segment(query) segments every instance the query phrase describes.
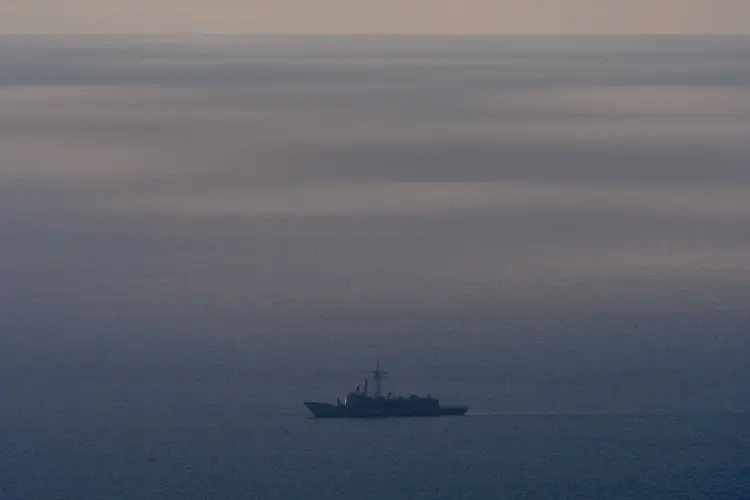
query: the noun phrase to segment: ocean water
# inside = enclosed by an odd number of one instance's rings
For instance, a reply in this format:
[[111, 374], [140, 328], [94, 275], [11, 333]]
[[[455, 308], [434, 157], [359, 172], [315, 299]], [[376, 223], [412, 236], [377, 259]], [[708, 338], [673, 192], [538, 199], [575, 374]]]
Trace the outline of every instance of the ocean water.
[[[750, 499], [750, 257], [750, 39], [743, 37], [562, 38], [538, 37], [445, 38], [207, 37], [177, 38], [3, 36], [0, 44], [0, 500], [51, 499], [733, 499]], [[301, 402], [308, 399], [334, 401], [356, 385], [378, 359], [388, 372], [387, 391], [431, 393], [446, 403], [471, 406], [462, 418], [315, 421]]]
[[624, 499], [647, 498], [702, 498], [743, 499], [750, 495], [749, 416], [745, 414], [629, 414], [473, 414], [462, 418], [414, 419], [363, 421], [319, 421], [299, 415], [263, 415], [199, 425], [182, 422], [134, 422], [128, 425], [53, 426], [15, 435], [4, 449], [4, 498], [224, 498], [228, 499], [377, 498], [461, 499], [480, 498], [601, 498]]

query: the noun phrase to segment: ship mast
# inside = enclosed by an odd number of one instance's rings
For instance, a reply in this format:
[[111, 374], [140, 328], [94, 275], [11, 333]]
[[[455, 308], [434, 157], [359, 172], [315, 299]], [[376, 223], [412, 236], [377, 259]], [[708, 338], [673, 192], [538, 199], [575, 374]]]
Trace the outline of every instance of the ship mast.
[[376, 385], [375, 393], [375, 397], [381, 397], [381, 388], [382, 380], [384, 379], [387, 372], [380, 370], [379, 365], [379, 359], [376, 365], [376, 369], [369, 372], [373, 374], [373, 380], [375, 381]]

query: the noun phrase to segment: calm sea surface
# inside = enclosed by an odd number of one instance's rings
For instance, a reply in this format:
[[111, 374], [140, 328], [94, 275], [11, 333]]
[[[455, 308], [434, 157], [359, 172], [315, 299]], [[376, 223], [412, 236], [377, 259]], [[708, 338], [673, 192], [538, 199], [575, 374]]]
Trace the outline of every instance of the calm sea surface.
[[380, 498], [459, 499], [484, 498], [659, 498], [694, 498], [741, 499], [750, 496], [750, 415], [721, 414], [691, 415], [597, 415], [589, 414], [469, 415], [463, 418], [367, 421], [317, 421], [300, 415], [249, 415], [245, 419], [227, 418], [199, 425], [177, 420], [170, 422], [137, 421], [114, 426], [96, 422], [15, 429], [3, 448], [3, 498], [223, 498], [227, 499]]

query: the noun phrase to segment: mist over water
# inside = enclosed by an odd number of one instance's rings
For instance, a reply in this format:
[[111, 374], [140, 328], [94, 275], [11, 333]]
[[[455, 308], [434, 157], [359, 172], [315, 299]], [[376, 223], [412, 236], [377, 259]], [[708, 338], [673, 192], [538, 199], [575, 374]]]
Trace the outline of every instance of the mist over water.
[[[2, 37], [0, 56], [0, 347], [1, 427], [10, 429], [0, 455], [8, 463], [3, 498], [128, 498], [206, 498], [213, 487], [220, 498], [306, 498], [296, 470], [320, 459], [335, 473], [370, 468], [397, 473], [380, 459], [412, 462], [422, 475], [398, 480], [405, 498], [486, 498], [498, 491], [518, 495], [632, 498], [702, 491], [716, 498], [742, 498], [748, 487], [740, 445], [747, 442], [747, 416], [723, 413], [748, 411], [750, 262], [750, 40], [746, 38], [250, 38]], [[436, 394], [447, 402], [468, 404], [482, 419], [374, 428], [319, 426], [307, 420], [303, 399], [334, 400], [358, 383], [377, 357], [390, 373], [389, 390]], [[525, 459], [537, 476], [553, 477], [547, 491], [526, 473], [498, 475], [486, 466], [429, 490], [418, 489], [438, 470], [455, 471], [480, 455], [510, 471]], [[581, 470], [559, 468], [579, 445], [592, 468], [604, 457], [616, 464], [596, 481], [565, 490]], [[676, 477], [665, 457], [694, 438], [698, 440]], [[383, 446], [372, 456], [330, 443], [356, 440], [362, 431], [375, 434], [362, 447]], [[357, 498], [396, 498], [390, 490], [366, 489]], [[643, 483], [637, 457], [647, 455], [653, 475]], [[647, 422], [641, 415], [683, 415], [686, 420]], [[615, 441], [625, 425], [634, 445], [621, 450]], [[431, 442], [457, 451], [430, 460]], [[316, 465], [318, 499], [329, 496]], [[337, 493], [355, 495], [354, 483], [339, 483]], [[409, 436], [417, 447], [407, 454], [398, 444]], [[697, 461], [708, 479], [686, 472]], [[614, 439], [609, 452], [601, 451], [601, 439]], [[180, 467], [203, 471], [191, 480]], [[545, 467], [534, 456], [556, 456]], [[167, 475], [166, 494], [154, 493]], [[216, 482], [201, 464], [212, 462]], [[720, 436], [711, 418], [724, 421]]]

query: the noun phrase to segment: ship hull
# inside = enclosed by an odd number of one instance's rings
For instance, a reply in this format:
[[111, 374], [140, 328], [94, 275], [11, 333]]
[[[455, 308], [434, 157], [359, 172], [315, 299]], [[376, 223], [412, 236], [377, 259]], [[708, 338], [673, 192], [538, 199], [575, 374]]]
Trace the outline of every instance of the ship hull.
[[308, 408], [315, 418], [376, 418], [399, 417], [426, 417], [449, 416], [457, 416], [464, 415], [468, 410], [468, 406], [427, 407], [413, 406], [415, 407], [387, 408], [375, 408], [371, 407], [363, 408], [354, 408], [341, 405], [334, 405], [326, 403], [314, 402], [304, 402], [305, 406]]

